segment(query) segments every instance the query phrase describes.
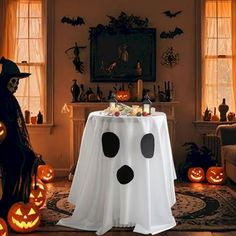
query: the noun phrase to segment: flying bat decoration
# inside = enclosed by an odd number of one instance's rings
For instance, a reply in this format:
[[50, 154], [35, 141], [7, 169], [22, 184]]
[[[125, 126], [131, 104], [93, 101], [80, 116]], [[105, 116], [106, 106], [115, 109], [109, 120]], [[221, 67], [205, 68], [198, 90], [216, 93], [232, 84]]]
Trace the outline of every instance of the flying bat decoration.
[[164, 11], [163, 14], [164, 14], [169, 17], [171, 17], [169, 18], [175, 17], [183, 11], [178, 11], [173, 13], [169, 10], [166, 11]]
[[167, 38], [173, 39], [176, 35], [180, 35], [184, 33], [182, 29], [178, 27], [176, 27], [174, 31], [170, 31], [166, 32], [165, 31], [161, 32], [160, 37], [160, 38], [165, 39], [169, 39]]
[[70, 25], [75, 26], [85, 24], [85, 23], [83, 19], [84, 18], [79, 17], [79, 16], [76, 18], [72, 17], [74, 18], [71, 18], [64, 16], [61, 20], [62, 23], [72, 24]]

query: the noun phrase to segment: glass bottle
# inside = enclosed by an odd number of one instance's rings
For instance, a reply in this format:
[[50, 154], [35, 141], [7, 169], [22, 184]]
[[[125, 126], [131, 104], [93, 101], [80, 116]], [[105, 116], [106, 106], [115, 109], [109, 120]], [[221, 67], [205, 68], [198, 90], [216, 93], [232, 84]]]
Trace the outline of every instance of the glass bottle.
[[78, 98], [80, 93], [80, 89], [77, 83], [77, 80], [71, 80], [74, 81], [73, 85], [71, 87], [72, 98], [72, 102], [78, 102]]

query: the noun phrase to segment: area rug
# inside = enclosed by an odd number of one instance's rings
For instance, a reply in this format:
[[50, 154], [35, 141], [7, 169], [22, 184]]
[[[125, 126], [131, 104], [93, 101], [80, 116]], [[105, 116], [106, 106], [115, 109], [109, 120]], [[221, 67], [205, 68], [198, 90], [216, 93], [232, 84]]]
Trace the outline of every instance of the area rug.
[[[175, 205], [173, 206], [172, 211], [177, 223], [175, 227], [170, 230], [179, 231], [219, 231], [236, 230], [236, 192], [225, 186], [216, 186], [205, 184], [188, 184], [186, 185], [176, 186], [176, 196], [177, 200]], [[41, 224], [38, 231], [79, 231], [79, 230], [55, 225], [59, 219], [72, 215], [74, 206], [67, 201], [67, 199], [69, 192], [69, 186], [63, 186], [59, 187], [55, 187], [48, 191], [48, 197], [46, 207], [41, 210]], [[134, 228], [126, 228], [118, 229], [117, 228], [113, 230], [125, 230], [132, 231]]]

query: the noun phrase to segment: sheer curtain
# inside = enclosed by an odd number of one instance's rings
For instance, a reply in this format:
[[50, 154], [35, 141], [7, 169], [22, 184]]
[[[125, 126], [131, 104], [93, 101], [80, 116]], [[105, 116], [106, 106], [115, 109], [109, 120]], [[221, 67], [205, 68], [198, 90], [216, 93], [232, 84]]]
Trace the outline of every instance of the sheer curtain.
[[16, 17], [17, 9], [17, 0], [1, 0], [0, 3], [0, 35], [2, 35], [0, 42], [0, 55], [15, 61], [16, 59], [15, 50], [16, 52], [16, 39], [17, 21]]
[[44, 45], [45, 39], [44, 35], [45, 31], [42, 29], [46, 29], [43, 19], [44, 0], [1, 0], [1, 21], [3, 25], [3, 42], [0, 46], [0, 54], [16, 62], [22, 71], [31, 73], [30, 77], [21, 81], [18, 89], [15, 94], [23, 111], [28, 109], [34, 117], [40, 110], [46, 118], [45, 90], [46, 92], [45, 55], [45, 50]]
[[232, 56], [233, 72], [233, 81], [234, 95], [234, 99], [236, 102], [236, 0], [232, 0]]
[[234, 73], [235, 63], [233, 63], [233, 46], [232, 44], [234, 36], [232, 32], [236, 33], [236, 27], [233, 28], [233, 16], [235, 13], [233, 10], [232, 0], [205, 0], [204, 9], [204, 36], [203, 40], [204, 44], [204, 68], [202, 84], [202, 112], [208, 107], [212, 112], [215, 106], [218, 111], [218, 107], [222, 102], [223, 98], [225, 98], [230, 111], [235, 111], [235, 90], [233, 85], [235, 84], [233, 73]]

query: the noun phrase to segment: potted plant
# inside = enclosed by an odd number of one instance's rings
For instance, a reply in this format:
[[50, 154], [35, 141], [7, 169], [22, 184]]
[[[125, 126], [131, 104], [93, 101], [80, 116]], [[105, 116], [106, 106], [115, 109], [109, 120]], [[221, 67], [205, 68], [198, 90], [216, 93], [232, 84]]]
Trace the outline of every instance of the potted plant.
[[199, 147], [196, 143], [192, 142], [187, 142], [183, 144], [183, 147], [186, 147], [186, 152], [187, 150], [186, 156], [186, 160], [182, 163], [180, 164], [178, 173], [181, 179], [187, 181], [188, 179], [188, 169], [192, 167], [202, 167], [205, 171], [211, 166], [212, 166], [216, 165], [216, 160], [213, 159], [213, 153], [205, 146], [201, 146]]

